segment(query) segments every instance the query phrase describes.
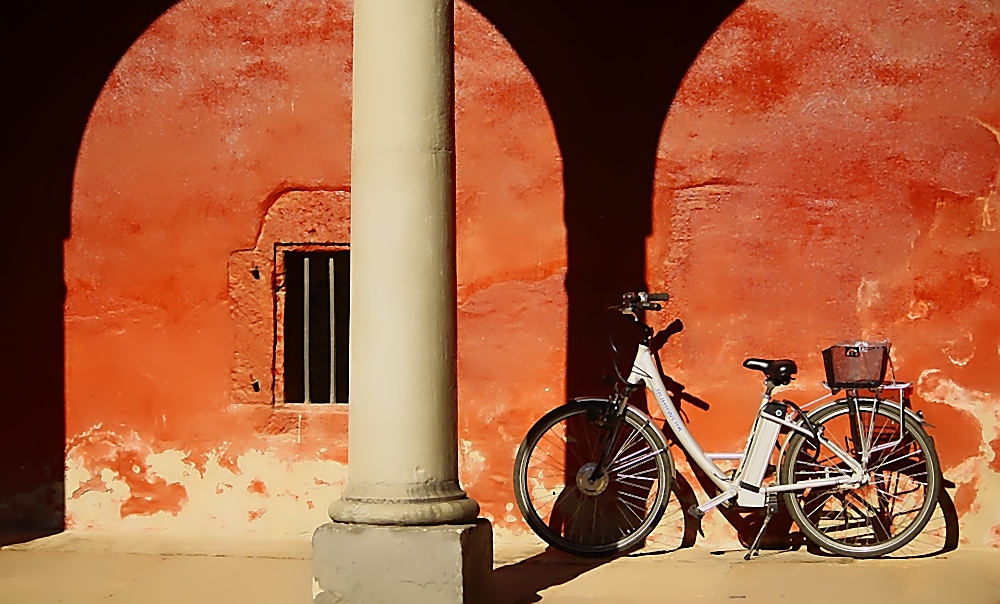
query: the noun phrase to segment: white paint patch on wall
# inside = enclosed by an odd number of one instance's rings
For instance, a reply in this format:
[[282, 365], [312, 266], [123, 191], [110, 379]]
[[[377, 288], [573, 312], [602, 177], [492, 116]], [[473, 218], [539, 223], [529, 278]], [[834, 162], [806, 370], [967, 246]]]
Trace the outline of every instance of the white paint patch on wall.
[[[147, 474], [182, 485], [187, 493], [187, 499], [178, 513], [157, 512], [148, 515], [134, 514], [121, 517], [122, 504], [131, 497], [129, 484], [114, 470], [106, 467], [95, 473], [88, 470], [83, 459], [70, 453], [67, 457], [66, 474], [66, 506], [69, 523], [73, 529], [126, 531], [165, 530], [185, 532], [226, 532], [283, 535], [309, 533], [328, 520], [327, 506], [340, 496], [346, 483], [347, 469], [345, 465], [330, 461], [314, 460], [287, 462], [274, 452], [251, 450], [236, 458], [236, 467], [221, 462], [219, 451], [210, 453], [203, 472], [190, 461], [186, 452], [175, 449], [145, 455]], [[80, 489], [87, 483], [93, 484], [103, 479], [104, 488]]]
[[942, 372], [936, 368], [923, 371], [917, 381], [916, 393], [926, 400], [951, 406], [972, 413], [982, 426], [981, 440], [985, 445], [976, 457], [968, 459], [949, 472], [948, 478], [960, 484], [968, 484], [979, 479], [976, 503], [962, 519], [962, 536], [974, 547], [987, 547], [991, 545], [993, 527], [1000, 525], [1000, 476], [988, 467], [995, 455], [988, 443], [1000, 436], [1000, 397], [976, 390], [963, 388], [950, 379], [944, 378]]
[[857, 302], [856, 306], [859, 313], [870, 308], [881, 299], [881, 295], [878, 280], [871, 280], [862, 278], [857, 291]]
[[950, 362], [959, 367], [965, 366], [974, 357], [976, 348], [974, 342], [972, 333], [967, 332], [966, 333], [951, 340], [946, 341], [942, 351], [948, 358]]
[[482, 452], [474, 448], [472, 441], [465, 439], [460, 440], [459, 460], [460, 482], [465, 486], [475, 484], [479, 479], [486, 466], [486, 459]]

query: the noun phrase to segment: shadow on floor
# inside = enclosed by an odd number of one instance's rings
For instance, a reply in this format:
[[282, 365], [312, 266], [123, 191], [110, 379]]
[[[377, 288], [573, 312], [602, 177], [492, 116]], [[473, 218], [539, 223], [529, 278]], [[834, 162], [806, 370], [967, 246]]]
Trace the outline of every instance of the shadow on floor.
[[[686, 514], [675, 515], [660, 522], [673, 522], [679, 524], [671, 533], [675, 537], [663, 542], [660, 537], [651, 536], [642, 546], [617, 556], [606, 558], [592, 559], [573, 556], [550, 547], [541, 553], [521, 561], [496, 568], [493, 573], [494, 604], [520, 604], [538, 602], [541, 598], [539, 592], [572, 580], [598, 567], [622, 557], [632, 558], [653, 555], [667, 554], [691, 547], [696, 543], [699, 526], [698, 521]], [[679, 473], [671, 487], [671, 504], [680, 511], [698, 503], [690, 483]]]
[[537, 602], [541, 600], [540, 592], [551, 587], [563, 584], [615, 559], [611, 558], [592, 559], [577, 557], [548, 547], [546, 551], [521, 561], [496, 568], [493, 573], [493, 604], [520, 604]]
[[47, 529], [25, 529], [21, 530], [15, 529], [9, 529], [0, 531], [0, 548], [12, 545], [24, 543], [51, 536], [62, 532], [61, 528], [51, 528]]
[[[562, 585], [617, 558], [590, 559], [577, 557], [550, 548], [540, 554], [495, 569], [493, 574], [494, 604], [523, 604], [541, 601], [540, 592], [555, 586]], [[909, 545], [883, 559], [914, 559], [938, 556], [957, 549], [959, 541], [959, 527], [955, 506], [949, 493], [943, 488], [938, 499], [938, 508], [930, 526]], [[765, 543], [760, 556], [767, 557], [790, 551], [798, 551], [803, 544], [809, 553], [822, 557], [836, 557], [810, 544], [799, 532], [790, 532], [786, 526], [783, 535], [780, 531], [774, 534], [770, 543]], [[623, 555], [628, 558], [668, 554], [694, 545], [697, 528], [685, 522], [682, 542], [677, 546], [657, 551], [639, 551]], [[690, 485], [676, 496], [687, 504], [691, 498]], [[723, 549], [710, 552], [716, 556], [731, 553], [744, 553], [744, 550]], [[745, 532], [755, 532], [753, 519], [746, 523]]]
[[4, 220], [6, 245], [16, 259], [5, 264], [5, 281], [13, 286], [5, 300], [3, 339], [5, 399], [17, 403], [4, 405], [4, 418], [0, 425], [0, 544], [7, 545], [62, 529], [64, 522], [64, 461], [66, 449], [64, 272], [63, 245], [70, 232], [70, 207], [77, 156], [90, 112], [111, 71], [137, 37], [177, 0], [109, 0], [93, 3], [53, 0], [45, 2], [6, 3], [0, 42], [0, 53], [4, 58], [5, 118], [0, 140], [0, 169], [5, 187]]
[[[960, 542], [960, 526], [956, 508], [953, 500], [946, 488], [954, 488], [955, 484], [946, 479], [944, 487], [940, 491], [938, 498], [936, 510], [924, 530], [909, 543], [898, 550], [887, 555], [883, 559], [909, 560], [927, 558], [944, 555], [957, 549]], [[833, 556], [811, 543], [807, 543], [807, 550], [814, 555], [825, 556]]]

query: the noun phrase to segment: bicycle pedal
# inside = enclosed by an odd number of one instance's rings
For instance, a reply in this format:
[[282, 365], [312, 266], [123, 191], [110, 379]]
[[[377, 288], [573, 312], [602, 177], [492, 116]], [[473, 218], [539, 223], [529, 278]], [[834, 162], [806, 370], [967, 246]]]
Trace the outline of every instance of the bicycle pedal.
[[705, 512], [701, 510], [696, 506], [692, 506], [687, 510], [688, 514], [695, 518], [699, 520], [705, 516]]

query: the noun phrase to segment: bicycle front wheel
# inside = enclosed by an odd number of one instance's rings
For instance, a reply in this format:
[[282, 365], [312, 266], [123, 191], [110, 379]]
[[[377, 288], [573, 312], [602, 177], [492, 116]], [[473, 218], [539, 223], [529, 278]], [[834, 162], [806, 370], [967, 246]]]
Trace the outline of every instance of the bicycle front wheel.
[[[939, 463], [932, 440], [917, 420], [905, 414], [900, 418], [899, 409], [886, 402], [873, 399], [859, 399], [857, 430], [852, 432], [848, 402], [842, 401], [818, 410], [811, 416], [812, 421], [823, 428], [823, 436], [860, 462], [860, 443], [854, 442], [853, 434], [871, 442], [871, 453], [867, 466], [867, 482], [857, 487], [840, 486], [816, 488], [784, 494], [786, 507], [798, 526], [817, 545], [835, 554], [858, 558], [883, 556], [907, 544], [925, 527], [935, 508], [941, 481]], [[784, 485], [812, 479], [848, 476], [851, 472], [846, 463], [824, 444], [817, 453], [812, 439], [797, 433], [790, 437], [781, 463], [780, 482]]]
[[601, 401], [571, 402], [548, 413], [529, 430], [517, 453], [514, 470], [514, 486], [516, 501], [525, 520], [535, 533], [552, 546], [575, 555], [597, 557], [616, 554], [634, 548], [653, 530], [663, 514], [669, 492], [673, 469], [666, 441], [650, 420], [631, 408], [627, 409], [610, 449], [611, 456], [606, 474], [596, 481], [589, 480], [610, 434], [610, 427], [604, 416], [609, 404]]

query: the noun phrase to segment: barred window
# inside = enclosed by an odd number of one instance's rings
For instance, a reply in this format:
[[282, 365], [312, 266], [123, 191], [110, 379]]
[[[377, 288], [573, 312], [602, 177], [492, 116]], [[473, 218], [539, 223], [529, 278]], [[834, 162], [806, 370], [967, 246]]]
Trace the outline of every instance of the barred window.
[[283, 255], [278, 264], [284, 268], [284, 278], [278, 282], [284, 287], [283, 309], [279, 309], [279, 333], [283, 343], [283, 402], [312, 404], [321, 403], [346, 403], [348, 399], [348, 367], [349, 293], [350, 255], [347, 249], [301, 251], [278, 248], [277, 253]]

